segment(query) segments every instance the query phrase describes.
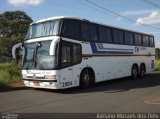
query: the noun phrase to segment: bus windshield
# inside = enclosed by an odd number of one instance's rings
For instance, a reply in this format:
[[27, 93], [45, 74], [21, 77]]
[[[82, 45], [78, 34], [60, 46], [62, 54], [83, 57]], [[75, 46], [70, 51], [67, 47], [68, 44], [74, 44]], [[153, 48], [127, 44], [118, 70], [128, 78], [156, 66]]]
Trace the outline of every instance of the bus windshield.
[[[55, 60], [55, 56], [51, 55], [53, 56], [49, 55], [50, 45], [51, 41], [42, 41], [44, 42], [40, 42], [38, 43], [36, 42], [32, 43], [28, 43], [24, 45], [25, 49], [25, 53], [23, 65], [23, 69], [39, 69], [44, 70], [42, 69], [47, 69], [47, 70], [55, 68], [56, 65]], [[40, 46], [37, 46], [37, 44], [40, 44]]]
[[55, 21], [41, 22], [43, 23], [32, 24], [29, 28], [28, 32], [25, 38], [25, 40], [31, 39], [39, 37], [51, 36], [56, 35], [58, 34], [59, 24], [60, 24], [60, 20], [53, 20]]

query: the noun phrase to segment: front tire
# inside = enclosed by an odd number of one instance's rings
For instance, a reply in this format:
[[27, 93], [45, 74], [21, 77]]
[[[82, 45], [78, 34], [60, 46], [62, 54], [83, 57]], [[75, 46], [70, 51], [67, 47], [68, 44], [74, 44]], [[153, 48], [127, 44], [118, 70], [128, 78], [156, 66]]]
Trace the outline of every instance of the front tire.
[[80, 78], [80, 86], [84, 88], [87, 88], [91, 86], [93, 78], [94, 78], [92, 72], [88, 69], [86, 69], [82, 71]]

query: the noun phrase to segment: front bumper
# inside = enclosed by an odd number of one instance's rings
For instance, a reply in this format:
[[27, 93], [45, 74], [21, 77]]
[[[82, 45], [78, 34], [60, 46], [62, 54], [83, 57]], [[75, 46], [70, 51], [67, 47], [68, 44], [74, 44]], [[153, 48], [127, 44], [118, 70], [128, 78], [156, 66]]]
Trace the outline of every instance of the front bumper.
[[39, 80], [35, 79], [37, 80], [31, 79], [22, 79], [24, 83], [25, 86], [29, 87], [38, 88], [53, 89], [60, 89], [59, 82], [58, 84], [57, 80]]

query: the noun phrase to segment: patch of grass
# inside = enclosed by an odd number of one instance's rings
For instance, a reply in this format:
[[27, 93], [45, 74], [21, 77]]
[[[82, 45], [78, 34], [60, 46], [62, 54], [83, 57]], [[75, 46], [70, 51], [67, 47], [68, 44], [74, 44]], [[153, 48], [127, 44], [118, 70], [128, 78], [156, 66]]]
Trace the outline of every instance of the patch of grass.
[[0, 85], [6, 85], [10, 84], [15, 83], [21, 80], [21, 70], [20, 66], [15, 64], [14, 62], [9, 62], [11, 63], [0, 64]]
[[158, 60], [156, 60], [155, 63], [155, 71], [160, 71], [160, 59]]

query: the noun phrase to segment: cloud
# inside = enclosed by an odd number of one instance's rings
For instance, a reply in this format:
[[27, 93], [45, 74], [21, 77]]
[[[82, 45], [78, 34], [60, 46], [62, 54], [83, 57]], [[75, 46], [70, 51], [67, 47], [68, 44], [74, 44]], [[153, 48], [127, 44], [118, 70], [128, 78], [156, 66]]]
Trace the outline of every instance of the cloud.
[[37, 6], [43, 3], [44, 0], [8, 0], [8, 3], [13, 5], [16, 6]]
[[135, 11], [125, 11], [121, 13], [121, 15], [126, 16], [140, 16], [151, 13], [153, 10], [139, 10]]
[[120, 17], [119, 17], [115, 20], [118, 22], [122, 20], [124, 18]]
[[[125, 11], [120, 13], [120, 15], [124, 16], [125, 17], [134, 16], [132, 17], [143, 16], [149, 14], [154, 10], [134, 10], [132, 11]], [[118, 21], [120, 21], [124, 18], [120, 17], [119, 17], [115, 20]]]
[[151, 31], [147, 33], [156, 34], [160, 34], [160, 31]]
[[137, 19], [136, 22], [137, 22], [136, 25], [147, 24], [147, 25], [156, 24], [160, 23], [160, 12], [156, 11], [154, 11], [146, 17], [142, 17]]

